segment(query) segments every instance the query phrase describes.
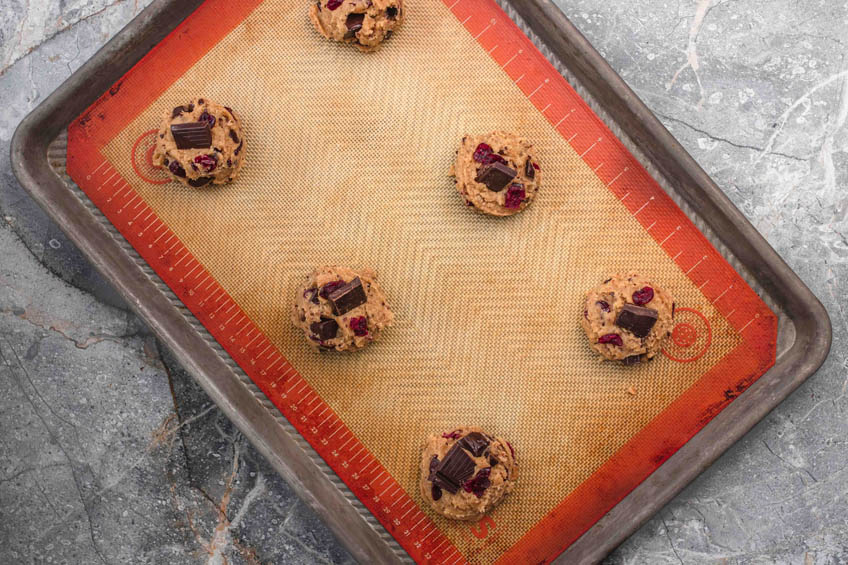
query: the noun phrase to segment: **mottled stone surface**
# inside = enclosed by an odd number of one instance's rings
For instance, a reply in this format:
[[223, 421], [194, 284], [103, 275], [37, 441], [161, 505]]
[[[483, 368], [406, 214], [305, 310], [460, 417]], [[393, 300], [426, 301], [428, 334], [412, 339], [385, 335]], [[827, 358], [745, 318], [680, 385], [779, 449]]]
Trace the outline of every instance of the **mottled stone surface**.
[[[0, 563], [343, 563], [351, 560], [329, 531], [237, 432], [65, 238], [18, 186], [10, 170], [8, 150], [12, 133], [21, 119], [150, 0], [0, 0], [0, 268]], [[737, 563], [848, 564], [848, 325], [840, 297], [848, 288], [848, 240], [846, 236], [848, 120], [848, 5], [832, 0], [556, 0], [563, 9], [828, 307], [834, 323], [834, 349], [823, 368], [609, 558], [608, 563]]]

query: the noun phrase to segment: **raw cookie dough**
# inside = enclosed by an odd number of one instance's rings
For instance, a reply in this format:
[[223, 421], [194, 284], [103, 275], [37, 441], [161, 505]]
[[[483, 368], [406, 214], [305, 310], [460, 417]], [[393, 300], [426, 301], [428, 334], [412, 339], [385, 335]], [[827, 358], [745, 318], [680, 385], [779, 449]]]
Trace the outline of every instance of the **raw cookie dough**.
[[375, 272], [367, 269], [356, 271], [345, 267], [333, 266], [324, 266], [314, 270], [297, 289], [291, 317], [293, 324], [304, 332], [308, 342], [314, 347], [324, 350], [351, 351], [362, 349], [378, 338], [383, 330], [392, 324], [393, 314], [387, 304], [386, 296], [377, 284]]
[[[223, 106], [203, 98], [198, 98], [185, 105], [176, 107], [165, 113], [157, 138], [152, 158], [153, 164], [161, 167], [175, 180], [192, 187], [201, 187], [211, 183], [218, 185], [232, 181], [238, 174], [243, 164], [245, 145], [242, 128], [232, 109]], [[208, 146], [198, 147], [193, 143], [191, 148], [180, 149], [171, 126], [193, 123], [200, 128], [203, 123], [209, 124]], [[191, 137], [195, 140], [204, 138], [203, 132], [193, 131]]]
[[653, 282], [632, 272], [624, 275], [617, 274], [586, 294], [582, 325], [592, 348], [606, 359], [622, 361], [627, 364], [635, 364], [643, 360], [651, 359], [661, 351], [664, 341], [672, 330], [675, 305], [672, 296]]
[[459, 428], [451, 432], [429, 437], [422, 452], [420, 486], [421, 497], [438, 513], [448, 518], [460, 520], [476, 520], [494, 508], [513, 489], [518, 475], [517, 464], [512, 446], [504, 439], [486, 434], [481, 428], [472, 426]]
[[355, 43], [361, 51], [369, 52], [377, 49], [383, 40], [388, 39], [401, 24], [403, 16], [402, 0], [320, 0], [309, 8], [309, 17], [318, 32], [326, 38], [345, 43]]
[[518, 135], [502, 131], [495, 131], [488, 134], [476, 136], [468, 135], [464, 136], [450, 173], [455, 179], [456, 187], [468, 206], [473, 206], [484, 213], [496, 216], [507, 216], [515, 214], [525, 209], [536, 195], [540, 185], [541, 175], [540, 165], [531, 153], [532, 146], [528, 141]]

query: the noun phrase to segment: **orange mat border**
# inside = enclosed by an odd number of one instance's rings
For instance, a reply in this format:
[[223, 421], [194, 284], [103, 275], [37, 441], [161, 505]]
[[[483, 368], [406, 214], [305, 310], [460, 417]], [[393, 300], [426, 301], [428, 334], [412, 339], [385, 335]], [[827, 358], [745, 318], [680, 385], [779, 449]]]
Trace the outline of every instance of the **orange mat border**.
[[[653, 420], [500, 558], [500, 563], [551, 561], [641, 482], [775, 362], [777, 318], [691, 222], [530, 41], [492, 0], [443, 0], [459, 20], [629, 210], [743, 337], [743, 342]], [[262, 0], [207, 0], [69, 126], [68, 173], [311, 445], [417, 562], [459, 563], [474, 557], [474, 551], [464, 556], [423, 512], [291, 365], [119, 173], [102, 156], [102, 148], [260, 4]], [[468, 531], [481, 539], [497, 526], [488, 516]]]

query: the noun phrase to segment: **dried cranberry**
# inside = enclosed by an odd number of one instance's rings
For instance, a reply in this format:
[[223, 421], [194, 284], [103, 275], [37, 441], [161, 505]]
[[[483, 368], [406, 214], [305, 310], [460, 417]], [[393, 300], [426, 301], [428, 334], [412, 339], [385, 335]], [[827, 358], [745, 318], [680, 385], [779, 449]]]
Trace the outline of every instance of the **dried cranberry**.
[[643, 306], [651, 301], [654, 297], [654, 290], [650, 287], [647, 286], [633, 293], [632, 299], [634, 303], [639, 306]]
[[232, 167], [232, 161], [233, 160], [229, 159], [227, 161], [227, 167]]
[[363, 336], [367, 335], [368, 331], [367, 326], [367, 320], [365, 316], [360, 316], [362, 317], [352, 318], [349, 323], [350, 326], [356, 336]]
[[524, 200], [526, 194], [522, 185], [518, 184], [512, 184], [507, 190], [504, 205], [506, 208], [515, 209], [519, 207]]
[[442, 492], [441, 488], [434, 484], [433, 486], [432, 484], [431, 494], [434, 501], [438, 501], [441, 497], [442, 496]]
[[484, 163], [487, 157], [493, 153], [492, 147], [487, 144], [481, 142], [476, 148], [472, 158], [476, 161], [480, 163]]
[[455, 439], [459, 438], [461, 434], [459, 430], [455, 430], [453, 431], [448, 433], [444, 433], [443, 432], [442, 437], [446, 439]]
[[340, 0], [328, 0], [326, 6], [329, 10], [333, 11], [340, 7], [344, 1]]
[[169, 165], [169, 169], [171, 173], [178, 177], [185, 177], [186, 173], [185, 169], [176, 161], [172, 161]]
[[214, 155], [208, 154], [202, 154], [194, 157], [194, 162], [202, 167], [206, 172], [210, 172], [216, 168], [218, 164], [217, 159]]
[[610, 312], [610, 308], [609, 304], [605, 301], [601, 300], [602, 301], [597, 301], [596, 304], [605, 312]]
[[199, 121], [203, 122], [204, 121], [208, 123], [210, 128], [214, 127], [216, 122], [216, 118], [212, 115], [205, 111], [199, 116]]
[[584, 310], [584, 318], [588, 320], [588, 310]]
[[463, 484], [463, 489], [467, 492], [471, 492], [478, 498], [482, 497], [486, 489], [491, 486], [490, 476], [491, 468], [486, 468], [480, 470], [474, 477]]
[[621, 336], [617, 334], [607, 334], [599, 337], [598, 343], [603, 344], [611, 344], [619, 347], [623, 346], [623, 342]]
[[318, 296], [318, 288], [310, 288], [304, 291], [303, 296], [305, 298], [309, 301], [317, 304], [319, 303]]
[[676, 307], [676, 303], [673, 302], [672, 307], [672, 314], [671, 312], [672, 318], [674, 318], [675, 314]]
[[540, 170], [540, 166], [537, 163], [533, 162], [532, 165], [536, 170]]
[[508, 447], [513, 458], [514, 460], [515, 456], [515, 453], [512, 445], [508, 442], [506, 442], [506, 444]]
[[334, 291], [346, 284], [343, 280], [339, 280], [328, 283], [321, 287], [319, 294], [321, 297], [327, 299], [329, 295]]

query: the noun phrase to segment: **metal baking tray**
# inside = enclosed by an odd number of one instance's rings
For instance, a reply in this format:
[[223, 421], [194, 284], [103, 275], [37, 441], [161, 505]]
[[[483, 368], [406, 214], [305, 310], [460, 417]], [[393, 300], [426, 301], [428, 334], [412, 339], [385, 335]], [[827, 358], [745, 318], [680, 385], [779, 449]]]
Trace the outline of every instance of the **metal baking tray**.
[[[174, 353], [225, 413], [326, 522], [355, 557], [362, 562], [408, 562], [408, 556], [221, 347], [64, 172], [68, 124], [203, 2], [199, 0], [156, 0], [21, 122], [11, 147], [13, 168], [21, 183]], [[499, 0], [499, 4], [582, 96], [706, 236], [779, 317], [776, 364], [563, 553], [557, 560], [564, 563], [598, 562], [673, 497], [816, 370], [828, 355], [832, 336], [829, 318], [820, 302], [553, 3], [548, 0]]]

